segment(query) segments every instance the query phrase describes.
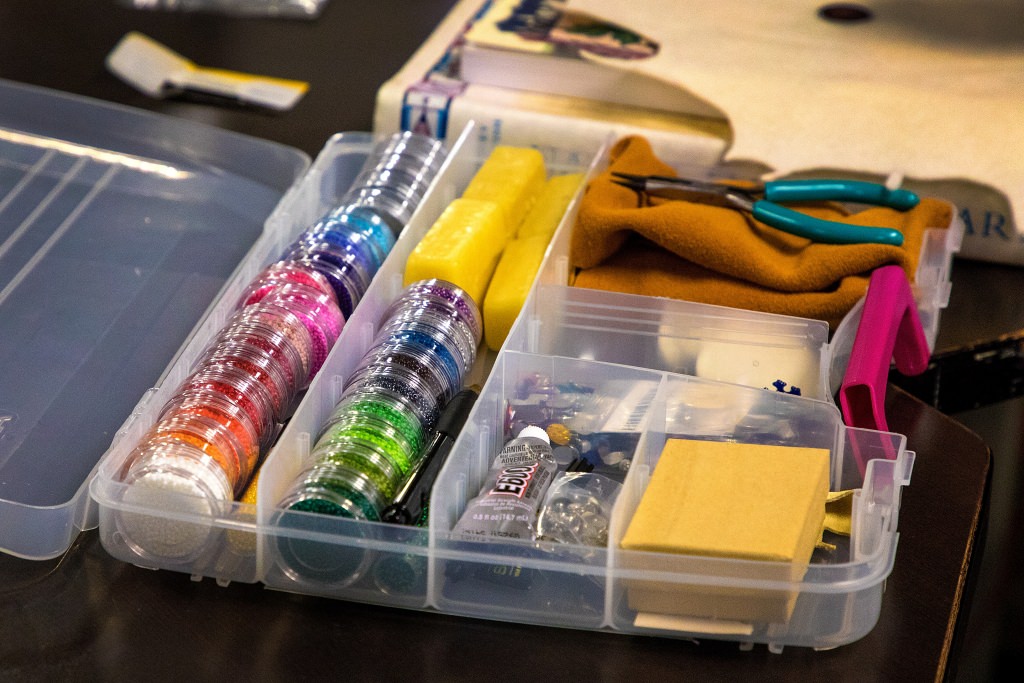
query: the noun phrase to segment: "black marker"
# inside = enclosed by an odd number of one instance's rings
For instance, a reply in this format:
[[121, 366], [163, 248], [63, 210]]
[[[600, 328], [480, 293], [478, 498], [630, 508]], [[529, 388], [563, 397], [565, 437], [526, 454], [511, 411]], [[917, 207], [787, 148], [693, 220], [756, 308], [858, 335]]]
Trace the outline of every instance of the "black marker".
[[437, 475], [448, 455], [478, 396], [478, 392], [473, 389], [463, 389], [452, 398], [445, 407], [438, 420], [433, 437], [417, 469], [410, 475], [396, 495], [394, 502], [386, 507], [381, 514], [382, 521], [396, 524], [411, 525], [418, 523], [428, 504], [430, 493]]

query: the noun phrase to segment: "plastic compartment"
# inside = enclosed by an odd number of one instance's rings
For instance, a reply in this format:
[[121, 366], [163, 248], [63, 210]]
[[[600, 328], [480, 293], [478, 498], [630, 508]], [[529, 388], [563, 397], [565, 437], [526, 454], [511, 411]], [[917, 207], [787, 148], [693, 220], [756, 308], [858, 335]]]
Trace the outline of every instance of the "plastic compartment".
[[[762, 643], [778, 649], [785, 645], [831, 648], [853, 642], [868, 633], [877, 622], [886, 578], [893, 567], [898, 536], [896, 532], [902, 486], [909, 484], [915, 454], [904, 449], [903, 436], [840, 427], [832, 454], [831, 491], [854, 489], [852, 535], [847, 539], [837, 539], [837, 550], [829, 552], [816, 551], [799, 581], [783, 578], [792, 568], [789, 564], [681, 556], [631, 551], [612, 551], [611, 627], [628, 632], [678, 636], [707, 637]], [[774, 605], [796, 595], [792, 615], [786, 620], [697, 619], [693, 624], [669, 629], [636, 625], [636, 612], [629, 607], [627, 593], [631, 586], [645, 586], [653, 582], [662, 590], [682, 590], [708, 594], [723, 601], [742, 596], [744, 609], [773, 609]], [[644, 452], [635, 461], [637, 467], [618, 504], [612, 530], [612, 548], [621, 538], [655, 466], [665, 436], [676, 433], [682, 422], [667, 420], [663, 434], [659, 426], [652, 427]], [[826, 439], [829, 431], [823, 421], [812, 427], [813, 418], [801, 410], [797, 419], [810, 429], [798, 431], [793, 441], [812, 442]], [[666, 387], [670, 395], [686, 389], [670, 378]], [[791, 420], [796, 413], [783, 413], [782, 421]], [[782, 400], [774, 408], [786, 408]], [[857, 462], [867, 463], [863, 470]]]
[[828, 399], [827, 373], [829, 356], [828, 327], [825, 322], [696, 303], [556, 285], [538, 285], [504, 348], [537, 353], [587, 359], [666, 371], [800, 395], [806, 398]]
[[[910, 284], [929, 346], [934, 350], [942, 309], [949, 305], [949, 293], [951, 289], [952, 257], [964, 243], [964, 222], [954, 208], [950, 225], [935, 225], [933, 229], [926, 229], [916, 271], [912, 275]], [[713, 168], [694, 167], [692, 161], [671, 148], [658, 148], [654, 152], [681, 175], [699, 178], [746, 177], [757, 181], [757, 173], [765, 172], [763, 168], [749, 167], [741, 163]], [[831, 341], [834, 371], [838, 369], [840, 376], [845, 369], [859, 318], [859, 307], [855, 307], [834, 332]], [[566, 240], [555, 253], [568, 254]], [[607, 158], [598, 161], [602, 168], [607, 165]], [[886, 182], [884, 178], [873, 181]], [[550, 274], [562, 274], [556, 270]]]
[[[570, 231], [579, 205], [574, 203], [554, 238], [536, 284], [506, 342], [507, 349], [586, 358], [706, 377], [712, 379], [789, 392], [796, 386], [804, 397], [833, 401], [849, 361], [864, 299], [860, 300], [834, 331], [821, 321], [670, 299], [570, 287]], [[911, 287], [929, 346], [934, 349], [942, 312], [949, 302], [953, 256], [962, 245], [964, 226], [956, 210], [951, 224], [927, 230]], [[658, 156], [685, 176], [713, 178], [726, 172], [721, 169], [696, 168], [675, 149], [656, 149]], [[607, 149], [591, 164], [595, 172], [608, 166]], [[770, 386], [778, 379], [783, 385]]]
[[[427, 530], [372, 522], [358, 522], [305, 512], [283, 511], [276, 507], [309, 455], [311, 443], [339, 399], [344, 380], [351, 375], [368, 347], [387, 307], [401, 294], [405, 262], [414, 247], [450, 202], [460, 194], [491, 150], [474, 136], [472, 126], [463, 133], [449, 154], [449, 161], [392, 250], [391, 255], [345, 329], [335, 349], [262, 468], [258, 500], [259, 525], [265, 570], [262, 580], [270, 587], [365, 602], [421, 608], [430, 605], [427, 592], [430, 551]], [[489, 375], [496, 356], [481, 346], [466, 385], [482, 385]], [[547, 174], [581, 172], [588, 169], [548, 161]]]
[[[314, 569], [307, 566], [304, 575], [280, 566], [280, 553], [306, 553], [317, 538], [325, 538], [332, 555], [347, 555], [345, 538], [360, 546], [376, 540], [415, 554], [426, 532], [379, 526], [368, 539], [367, 525], [305, 513], [290, 512], [282, 516], [275, 506], [309, 452], [310, 442], [337, 402], [343, 380], [352, 373], [371, 341], [382, 314], [400, 292], [405, 261], [414, 246], [448, 204], [464, 188], [490, 149], [475, 146], [470, 129], [459, 139], [427, 195], [396, 242], [383, 266], [343, 329], [333, 349], [262, 466], [257, 505], [234, 502], [216, 509], [202, 503], [199, 498], [182, 494], [140, 495], [140, 490], [119, 481], [129, 451], [152, 423], [175, 387], [185, 378], [254, 276], [343, 195], [372, 147], [373, 136], [361, 133], [343, 133], [331, 139], [301, 182], [285, 197], [267, 221], [266, 231], [225, 287], [222, 296], [168, 372], [162, 384], [148, 392], [119, 433], [92, 486], [92, 495], [99, 502], [101, 539], [110, 554], [134, 564], [217, 578], [218, 582], [262, 582], [281, 588], [362, 600], [359, 587], [346, 585], [334, 592], [335, 581], [306, 576]], [[131, 542], [124, 525], [173, 540], [158, 545], [158, 554]], [[481, 353], [468, 383], [482, 383], [494, 358]], [[378, 601], [391, 602], [392, 598], [374, 588]], [[347, 559], [324, 559], [330, 566]]]
[[284, 146], [166, 117], [0, 80], [0, 545], [0, 551], [34, 559], [55, 558], [67, 549], [79, 531], [97, 525], [96, 509], [88, 497], [88, 486], [111, 439], [146, 389], [156, 383], [196, 324], [260, 234], [267, 216], [310, 163], [305, 154]]
[[[336, 206], [362, 166], [374, 143], [372, 135], [365, 133], [343, 133], [332, 137], [300, 183], [296, 184], [267, 219], [264, 233], [250, 250], [187, 345], [183, 347], [161, 383], [146, 393], [116, 436], [92, 486], [92, 496], [99, 502], [101, 538], [106, 549], [115, 557], [141, 565], [215, 577], [223, 581], [254, 582], [259, 578], [254, 505], [236, 502], [213, 508], [199, 497], [163, 491], [157, 494], [121, 481], [121, 473], [128, 455], [157, 417], [158, 413], [207, 349], [208, 343], [218, 334], [255, 277], [281, 254], [296, 236]], [[131, 542], [131, 536], [142, 534], [152, 542], [140, 544]]]
[[[853, 641], [868, 632], [877, 620], [884, 581], [893, 565], [901, 487], [908, 484], [914, 458], [899, 435], [847, 429], [834, 405], [775, 392], [601, 362], [504, 351], [484, 389], [470, 425], [462, 432], [434, 490], [430, 525], [433, 561], [430, 565], [430, 603], [441, 611], [484, 618], [677, 637], [707, 637], [782, 645], [829, 647]], [[855, 496], [852, 536], [831, 555], [814, 557], [801, 581], [781, 581], [771, 576], [788, 565], [617, 550], [666, 439], [673, 436], [712, 440], [827, 448], [832, 454], [831, 490], [861, 489]], [[541, 375], [552, 383], [593, 389], [593, 414], [585, 417], [592, 428], [621, 437], [620, 444], [634, 444], [626, 474], [618, 464], [595, 470], [611, 477], [622, 476], [624, 484], [610, 519], [610, 542], [606, 548], [538, 542], [484, 542], [463, 540], [451, 532], [468, 501], [478, 491], [490, 462], [506, 438], [506, 398], [516, 395], [524, 379]], [[793, 593], [799, 595], [793, 616], [785, 622], [745, 623], [739, 634], [734, 623], [703, 621], [683, 630], [634, 626], [635, 616], [624, 596], [630, 582], [650, 581], [711, 591], [747, 591], [757, 600]], [[868, 462], [863, 474], [856, 462]]]

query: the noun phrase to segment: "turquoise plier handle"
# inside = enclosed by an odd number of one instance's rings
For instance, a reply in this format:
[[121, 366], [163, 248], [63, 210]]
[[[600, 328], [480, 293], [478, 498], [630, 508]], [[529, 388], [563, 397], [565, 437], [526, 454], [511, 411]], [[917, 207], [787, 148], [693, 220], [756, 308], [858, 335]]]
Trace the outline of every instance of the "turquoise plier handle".
[[766, 200], [755, 201], [752, 207], [752, 217], [766, 224], [784, 231], [822, 243], [841, 244], [876, 243], [898, 246], [903, 244], [903, 235], [899, 230], [841, 223], [817, 218], [793, 210]]
[[890, 189], [881, 184], [862, 181], [819, 179], [793, 180], [771, 181], [765, 184], [764, 199], [772, 202], [783, 203], [806, 201], [847, 201], [887, 207], [902, 211], [909, 210], [918, 204], [920, 200], [917, 194], [903, 188]]

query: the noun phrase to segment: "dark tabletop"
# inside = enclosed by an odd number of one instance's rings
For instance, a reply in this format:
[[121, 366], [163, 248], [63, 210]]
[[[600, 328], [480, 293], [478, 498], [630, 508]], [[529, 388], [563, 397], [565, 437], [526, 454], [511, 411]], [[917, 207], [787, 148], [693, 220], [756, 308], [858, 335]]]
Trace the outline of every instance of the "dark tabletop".
[[[35, 563], [0, 554], [0, 680], [314, 680], [521, 680], [529, 678], [576, 680], [772, 680], [935, 680], [950, 673], [964, 621], [971, 574], [984, 529], [986, 491], [991, 465], [989, 449], [972, 431], [901, 391], [890, 388], [887, 406], [891, 430], [905, 434], [917, 457], [910, 486], [904, 491], [896, 565], [886, 585], [879, 624], [862, 640], [829, 652], [790, 647], [775, 655], [762, 646], [742, 653], [735, 644], [709, 641], [700, 643], [489, 622], [281, 593], [255, 585], [219, 584], [167, 571], [148, 571], [113, 559], [102, 549], [96, 531], [83, 533], [62, 559]], [[113, 0], [5, 0], [0, 3], [0, 78], [45, 86], [208, 123], [294, 146], [314, 157], [333, 132], [371, 129], [375, 89], [401, 66], [441, 18], [453, 0], [377, 0], [367, 3], [332, 0], [317, 21], [246, 18], [127, 9]], [[292, 111], [280, 113], [147, 98], [107, 72], [102, 60], [128, 30], [139, 30], [202, 65], [308, 81], [312, 89]], [[945, 339], [971, 339], [973, 306], [949, 310], [943, 320]], [[999, 268], [970, 264], [954, 270], [954, 288], [983, 288]], [[1004, 277], [1017, 282], [1013, 268]]]
[[[287, 144], [315, 156], [333, 133], [349, 130], [368, 131], [372, 126], [374, 94], [381, 83], [394, 74], [443, 17], [454, 0], [376, 0], [364, 3], [347, 0], [331, 0], [318, 20], [234, 17], [217, 14], [137, 10], [124, 7], [118, 0], [55, 0], [51, 2], [12, 0], [0, 3], [0, 78], [30, 83], [183, 117]], [[201, 66], [310, 82], [311, 88], [293, 109], [283, 113], [150, 98], [113, 76], [104, 66], [105, 57], [128, 31], [139, 31]]]

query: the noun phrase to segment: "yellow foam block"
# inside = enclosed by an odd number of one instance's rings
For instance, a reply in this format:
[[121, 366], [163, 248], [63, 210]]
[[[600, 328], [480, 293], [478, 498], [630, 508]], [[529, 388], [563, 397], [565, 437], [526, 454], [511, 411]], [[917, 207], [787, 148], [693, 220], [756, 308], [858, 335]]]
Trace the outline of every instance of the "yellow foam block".
[[482, 302], [492, 275], [508, 239], [508, 235], [502, 211], [495, 202], [457, 197], [442, 213], [411, 252], [406, 264], [404, 282], [406, 286], [420, 280], [432, 278], [444, 279], [464, 289], [476, 303]]
[[570, 202], [575, 195], [583, 180], [584, 175], [579, 173], [552, 176], [544, 185], [531, 209], [518, 228], [517, 237], [522, 238], [538, 235], [543, 235], [550, 239], [557, 228]]
[[483, 315], [486, 345], [496, 352], [504, 342], [523, 305], [542, 262], [549, 240], [545, 235], [538, 235], [528, 238], [512, 240], [506, 245], [492, 278], [483, 302]]
[[507, 146], [496, 146], [470, 181], [461, 196], [465, 198], [492, 201], [499, 205], [507, 221], [508, 237], [515, 236], [518, 226], [530, 210], [546, 181], [546, 172], [542, 155], [537, 149]]
[[[821, 533], [829, 485], [830, 453], [826, 449], [669, 439], [620, 545], [625, 549], [677, 554], [691, 557], [697, 568], [706, 557], [762, 561], [766, 563], [737, 562], [717, 566], [733, 580], [799, 582]], [[791, 614], [797, 596], [794, 591], [637, 581], [628, 583], [629, 605], [639, 611], [745, 621], [785, 621]]]

